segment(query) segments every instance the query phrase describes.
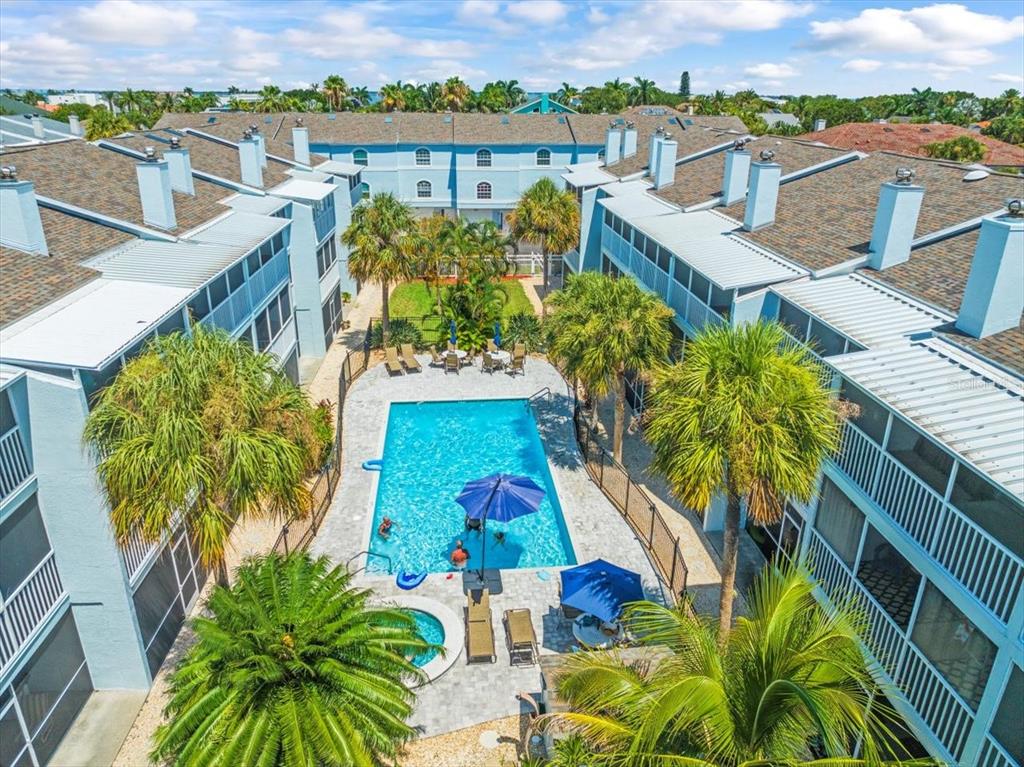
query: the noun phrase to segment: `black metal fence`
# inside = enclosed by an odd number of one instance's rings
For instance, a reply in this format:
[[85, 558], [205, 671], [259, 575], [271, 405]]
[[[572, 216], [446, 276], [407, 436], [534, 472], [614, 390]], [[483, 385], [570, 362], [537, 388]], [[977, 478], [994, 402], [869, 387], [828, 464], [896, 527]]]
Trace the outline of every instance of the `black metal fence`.
[[647, 550], [668, 586], [674, 598], [682, 597], [686, 589], [688, 572], [679, 543], [679, 537], [674, 535], [650, 498], [630, 476], [627, 470], [603, 447], [593, 439], [592, 432], [581, 406], [577, 403], [574, 409], [574, 422], [576, 438], [588, 472], [607, 497], [624, 517]]
[[344, 359], [339, 373], [334, 446], [330, 460], [310, 486], [310, 508], [306, 514], [289, 519], [282, 527], [273, 547], [275, 553], [287, 553], [307, 548], [315, 536], [331, 504], [340, 475], [342, 458], [344, 402], [352, 383], [368, 368], [370, 356], [370, 338], [371, 320], [362, 348], [349, 351]]

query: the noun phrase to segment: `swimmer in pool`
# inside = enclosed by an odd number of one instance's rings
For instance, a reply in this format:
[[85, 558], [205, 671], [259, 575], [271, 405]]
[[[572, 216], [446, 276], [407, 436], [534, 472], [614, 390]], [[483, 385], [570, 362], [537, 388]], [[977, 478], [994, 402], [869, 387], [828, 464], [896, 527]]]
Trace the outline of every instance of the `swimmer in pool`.
[[387, 516], [385, 516], [379, 526], [377, 532], [379, 536], [386, 540], [389, 538], [391, 532], [391, 528], [397, 524]]
[[455, 544], [455, 549], [451, 552], [450, 559], [451, 562], [457, 569], [461, 569], [465, 567], [470, 556], [468, 551], [465, 549], [461, 540], [457, 540]]

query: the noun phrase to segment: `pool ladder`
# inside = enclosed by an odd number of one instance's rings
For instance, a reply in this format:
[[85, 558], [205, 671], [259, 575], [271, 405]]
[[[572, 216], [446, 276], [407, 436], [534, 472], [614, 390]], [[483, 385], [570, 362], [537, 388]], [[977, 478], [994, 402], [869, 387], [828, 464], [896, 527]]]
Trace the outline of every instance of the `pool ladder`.
[[527, 400], [527, 404], [531, 405], [537, 400], [544, 396], [550, 397], [552, 394], [550, 387], [544, 387], [537, 391], [530, 396]]
[[[346, 570], [349, 570], [350, 574], [354, 575], [367, 569], [370, 557], [376, 557], [385, 560], [387, 564], [387, 573], [392, 575], [393, 567], [392, 559], [389, 556], [367, 550], [362, 550], [351, 557], [346, 563]], [[367, 555], [367, 564], [353, 571], [349, 567], [351, 563], [363, 554]]]

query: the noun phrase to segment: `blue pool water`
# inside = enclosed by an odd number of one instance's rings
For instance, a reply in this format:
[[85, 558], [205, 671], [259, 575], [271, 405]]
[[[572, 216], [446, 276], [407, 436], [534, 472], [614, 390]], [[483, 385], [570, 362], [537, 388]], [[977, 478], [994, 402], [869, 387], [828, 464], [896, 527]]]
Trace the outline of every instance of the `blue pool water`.
[[[442, 625], [436, 617], [420, 610], [410, 610], [416, 623], [416, 629], [424, 641], [439, 646], [444, 645], [445, 633]], [[421, 668], [438, 655], [440, 649], [430, 649], [414, 656], [411, 660], [413, 664]]]
[[[486, 568], [512, 569], [573, 565], [576, 561], [534, 419], [525, 399], [391, 404], [369, 549], [391, 558], [392, 572], [443, 572], [453, 570], [448, 556], [460, 538], [470, 554], [469, 569], [480, 567], [482, 534], [466, 531], [464, 510], [454, 501], [466, 482], [499, 472], [529, 476], [547, 492], [538, 512], [507, 523], [487, 522]], [[395, 524], [387, 541], [376, 533], [383, 516], [389, 516]], [[380, 558], [370, 557], [370, 570], [383, 571], [387, 566]], [[505, 541], [499, 544], [494, 539], [495, 531], [505, 532]]]

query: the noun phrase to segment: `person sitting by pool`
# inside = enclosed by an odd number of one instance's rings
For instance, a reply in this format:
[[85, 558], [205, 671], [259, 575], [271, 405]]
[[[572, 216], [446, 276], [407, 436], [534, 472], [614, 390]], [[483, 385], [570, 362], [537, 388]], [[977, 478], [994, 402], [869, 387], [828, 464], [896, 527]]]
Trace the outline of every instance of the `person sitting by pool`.
[[482, 527], [482, 523], [480, 519], [476, 518], [472, 518], [467, 515], [465, 521], [465, 526], [466, 530], [480, 532]]
[[494, 539], [496, 544], [503, 545], [506, 541], [506, 532], [498, 530], [494, 532]]
[[384, 516], [377, 530], [379, 536], [385, 539], [388, 539], [390, 535], [391, 529], [396, 524], [388, 516]]
[[456, 540], [455, 547], [450, 556], [451, 563], [458, 569], [465, 567], [470, 556], [469, 552], [465, 549], [461, 540]]

